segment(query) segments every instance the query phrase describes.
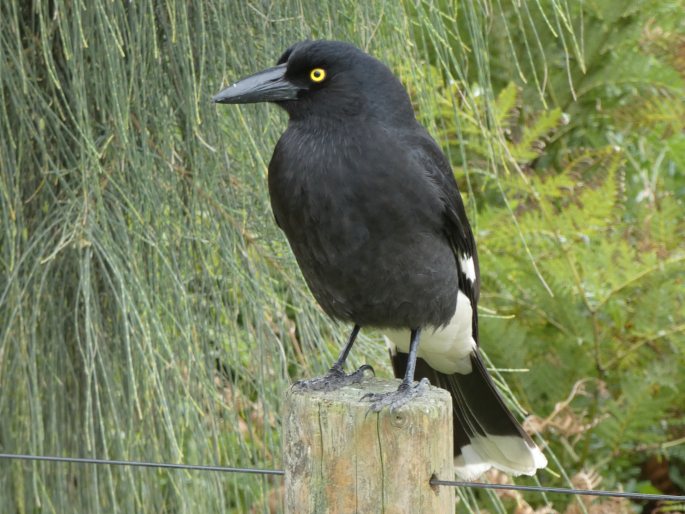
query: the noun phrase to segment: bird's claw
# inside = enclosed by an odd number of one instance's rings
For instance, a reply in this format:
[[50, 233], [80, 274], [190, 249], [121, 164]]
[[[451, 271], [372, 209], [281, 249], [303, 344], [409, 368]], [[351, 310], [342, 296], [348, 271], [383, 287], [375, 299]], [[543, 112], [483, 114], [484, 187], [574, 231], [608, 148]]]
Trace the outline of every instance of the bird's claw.
[[375, 377], [375, 372], [372, 366], [365, 364], [352, 373], [346, 374], [341, 368], [333, 366], [325, 375], [311, 379], [299, 381], [294, 383], [293, 388], [297, 390], [320, 391], [331, 391], [339, 389], [345, 386], [361, 382], [365, 375], [365, 371], [370, 371]]
[[361, 397], [362, 401], [367, 400], [371, 402], [369, 412], [378, 412], [387, 407], [393, 412], [407, 403], [417, 396], [423, 394], [427, 389], [430, 383], [426, 377], [417, 383], [411, 384], [404, 382], [394, 391], [383, 393], [368, 393]]

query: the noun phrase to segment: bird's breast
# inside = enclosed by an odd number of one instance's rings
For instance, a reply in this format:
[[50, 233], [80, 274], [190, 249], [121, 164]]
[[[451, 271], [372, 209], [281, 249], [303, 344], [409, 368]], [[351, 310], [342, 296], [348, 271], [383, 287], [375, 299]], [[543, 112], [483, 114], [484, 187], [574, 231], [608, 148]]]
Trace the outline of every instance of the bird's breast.
[[269, 168], [269, 189], [275, 217], [286, 235], [309, 287], [323, 308], [332, 316], [362, 324], [409, 326], [408, 312], [418, 313], [435, 325], [447, 321], [456, 301], [456, 268], [453, 254], [441, 228], [442, 216], [441, 206], [422, 176], [415, 173], [396, 151], [380, 152], [382, 141], [341, 136], [325, 138], [286, 132], [277, 146]]

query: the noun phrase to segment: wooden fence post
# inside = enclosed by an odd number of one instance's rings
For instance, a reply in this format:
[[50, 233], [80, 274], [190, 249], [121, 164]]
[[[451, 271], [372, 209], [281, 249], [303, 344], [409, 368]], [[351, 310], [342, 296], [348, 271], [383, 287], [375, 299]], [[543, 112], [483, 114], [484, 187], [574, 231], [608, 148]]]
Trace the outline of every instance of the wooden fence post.
[[453, 514], [455, 506], [454, 487], [430, 487], [429, 480], [433, 474], [442, 479], [453, 479], [453, 442], [451, 397], [446, 391], [432, 387], [424, 394], [392, 413], [386, 409], [379, 413], [369, 412], [369, 401], [359, 401], [365, 393], [390, 391], [397, 388], [399, 381], [370, 378], [359, 384], [331, 392], [308, 392], [289, 390], [286, 396], [284, 418], [285, 513], [290, 514], [354, 513], [365, 514], [381, 513], [392, 514], [406, 513]]

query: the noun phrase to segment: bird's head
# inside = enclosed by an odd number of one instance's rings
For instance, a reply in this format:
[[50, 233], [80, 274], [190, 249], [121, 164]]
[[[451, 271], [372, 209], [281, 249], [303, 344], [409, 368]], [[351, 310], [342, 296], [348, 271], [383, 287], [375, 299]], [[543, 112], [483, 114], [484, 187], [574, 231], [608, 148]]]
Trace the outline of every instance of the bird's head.
[[413, 120], [414, 115], [407, 93], [399, 81], [384, 64], [350, 44], [335, 41], [317, 40], [297, 43], [284, 52], [275, 66], [247, 77], [226, 88], [212, 98], [215, 103], [244, 103], [273, 102], [285, 109], [293, 119], [306, 118], [311, 116], [328, 117], [335, 120], [361, 114], [388, 119], [406, 117]]

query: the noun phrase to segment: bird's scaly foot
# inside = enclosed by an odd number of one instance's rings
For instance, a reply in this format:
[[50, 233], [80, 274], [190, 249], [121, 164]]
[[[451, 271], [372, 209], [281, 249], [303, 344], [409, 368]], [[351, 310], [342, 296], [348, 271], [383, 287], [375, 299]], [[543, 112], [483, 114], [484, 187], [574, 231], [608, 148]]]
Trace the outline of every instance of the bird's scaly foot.
[[425, 392], [430, 383], [427, 378], [423, 378], [422, 380], [415, 384], [402, 383], [397, 390], [384, 393], [369, 393], [363, 396], [360, 400], [367, 400], [371, 402], [370, 411], [378, 412], [386, 407], [393, 411], [401, 407], [417, 396]]
[[293, 389], [315, 391], [331, 391], [336, 390], [348, 385], [358, 383], [364, 378], [364, 374], [368, 369], [375, 376], [373, 368], [368, 364], [364, 364], [353, 373], [347, 374], [340, 368], [333, 366], [325, 375], [311, 379], [296, 382], [293, 386]]

